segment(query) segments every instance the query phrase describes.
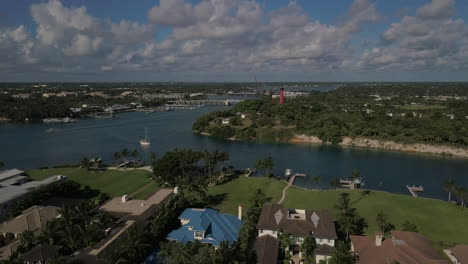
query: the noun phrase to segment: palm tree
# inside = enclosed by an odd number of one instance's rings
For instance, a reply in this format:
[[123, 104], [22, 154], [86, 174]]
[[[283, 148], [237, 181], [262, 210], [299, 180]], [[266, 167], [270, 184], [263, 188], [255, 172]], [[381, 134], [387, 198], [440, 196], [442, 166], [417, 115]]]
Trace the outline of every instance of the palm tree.
[[272, 170], [274, 166], [274, 162], [271, 156], [269, 156], [265, 158], [264, 161], [265, 176], [268, 177], [270, 174], [270, 170]]
[[455, 195], [460, 199], [461, 203], [462, 210], [465, 206], [465, 204], [464, 202], [466, 198], [468, 191], [467, 189], [461, 186], [459, 186], [454, 188]]
[[131, 263], [136, 263], [141, 258], [144, 251], [150, 247], [150, 244], [147, 244], [146, 239], [143, 232], [136, 227], [132, 227], [127, 230], [124, 239], [122, 246], [123, 251], [125, 256], [125, 259]]
[[62, 208], [58, 209], [58, 212], [61, 220], [63, 221], [65, 228], [70, 228], [73, 226], [73, 222], [75, 214], [74, 215], [73, 209], [69, 206], [65, 206]]
[[318, 183], [319, 185], [320, 180], [320, 176], [318, 175], [313, 175], [311, 179], [312, 182], [315, 187], [317, 187]]
[[184, 264], [188, 264], [192, 263], [192, 257], [187, 250], [184, 244], [175, 242], [176, 241], [172, 241], [165, 243], [162, 245], [160, 253], [162, 257], [165, 257], [168, 263], [173, 264], [171, 263]]
[[386, 235], [391, 231], [394, 229], [394, 225], [390, 223], [389, 217], [385, 214], [383, 212], [379, 212], [376, 219], [377, 225], [382, 232]]
[[132, 150], [130, 153], [130, 155], [133, 159], [133, 163], [135, 169], [137, 165], [136, 160], [136, 159], [139, 155], [139, 153], [137, 149]]
[[340, 241], [338, 241], [334, 251], [333, 251], [330, 259], [329, 259], [328, 263], [333, 264], [341, 264], [354, 263], [353, 257], [350, 252], [350, 251], [344, 242]]
[[73, 252], [80, 247], [80, 237], [78, 236], [82, 235], [78, 226], [73, 226], [70, 228], [66, 228], [64, 232], [62, 232], [62, 244], [72, 252]]
[[278, 239], [280, 243], [281, 247], [285, 252], [286, 258], [289, 258], [289, 247], [292, 243], [291, 235], [288, 233], [283, 233], [279, 235]]
[[118, 165], [119, 162], [122, 158], [122, 153], [120, 152], [114, 152], [113, 155], [113, 159], [116, 165]]
[[88, 226], [91, 222], [92, 218], [92, 213], [93, 207], [91, 204], [91, 203], [85, 201], [80, 203], [76, 206], [73, 209], [76, 218], [81, 220], [79, 221], [84, 224], [83, 227], [84, 227]]
[[126, 159], [129, 155], [129, 150], [126, 148], [125, 148], [121, 151], [121, 155], [124, 160], [125, 162], [126, 160]]
[[198, 264], [196, 263], [203, 264], [207, 264], [209, 263], [216, 264], [214, 257], [214, 249], [212, 246], [204, 245], [200, 248], [199, 248], [197, 252], [193, 258], [193, 263]]
[[90, 162], [89, 158], [85, 157], [83, 157], [80, 161], [81, 167], [84, 168], [88, 168], [90, 164]]
[[262, 170], [265, 168], [264, 161], [263, 159], [258, 159], [260, 160], [257, 160], [255, 164], [255, 168], [257, 171]]
[[341, 183], [340, 185], [340, 180], [337, 178], [333, 178], [330, 182], [330, 186], [336, 190], [339, 186], [340, 188]]
[[301, 246], [301, 249], [304, 254], [306, 258], [312, 258], [314, 255], [314, 251], [316, 248], [317, 247], [315, 238], [311, 236], [309, 236], [305, 238]]
[[51, 245], [55, 244], [57, 236], [58, 230], [58, 226], [56, 221], [50, 221], [46, 223], [46, 224], [42, 229], [39, 238], [41, 241], [46, 242]]
[[451, 194], [454, 190], [456, 186], [455, 180], [449, 179], [444, 182], [444, 189], [447, 193], [448, 191], [448, 202], [451, 202]]
[[32, 248], [33, 244], [34, 244], [35, 240], [34, 232], [29, 230], [26, 230], [20, 234], [20, 241], [21, 245], [28, 249]]

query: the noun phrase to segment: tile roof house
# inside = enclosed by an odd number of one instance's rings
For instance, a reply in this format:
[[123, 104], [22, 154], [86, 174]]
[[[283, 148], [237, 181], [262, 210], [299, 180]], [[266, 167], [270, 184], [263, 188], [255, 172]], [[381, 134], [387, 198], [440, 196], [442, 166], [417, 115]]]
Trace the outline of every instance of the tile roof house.
[[47, 261], [51, 259], [56, 256], [57, 256], [59, 251], [62, 247], [60, 246], [45, 244], [41, 244], [36, 246], [29, 251], [18, 257], [22, 260], [27, 264], [44, 264], [49, 262]]
[[284, 208], [279, 204], [264, 204], [257, 225], [258, 233], [258, 237], [268, 235], [277, 238], [282, 233], [290, 233], [293, 243], [290, 247], [293, 255], [298, 254], [300, 259], [302, 255], [301, 251], [298, 249], [306, 237], [311, 237], [315, 238], [318, 247], [315, 253], [317, 261], [323, 260], [327, 260], [330, 256], [335, 244], [337, 237], [334, 220], [331, 213], [327, 211], [295, 209], [288, 209]]
[[238, 232], [242, 225], [242, 221], [237, 218], [236, 216], [227, 214], [221, 214], [217, 211], [212, 209], [187, 208], [179, 217], [181, 223], [181, 227], [169, 233], [167, 239], [185, 243], [196, 240], [217, 246], [223, 241], [235, 242], [238, 238]]
[[458, 245], [454, 247], [453, 247], [448, 250], [446, 250], [446, 252], [448, 256], [452, 261], [453, 263], [458, 264], [468, 264], [468, 245]]
[[263, 235], [265, 236], [261, 236], [257, 237], [256, 242], [255, 240], [254, 248], [257, 260], [257, 263], [261, 264], [264, 263], [274, 264], [278, 262], [279, 240], [274, 237], [270, 235]]
[[421, 234], [413, 232], [397, 231], [393, 231], [391, 238], [384, 239], [383, 235], [378, 233], [374, 236], [351, 236], [351, 249], [356, 255], [360, 264], [391, 263], [397, 261], [401, 264], [448, 264], [449, 262], [434, 249], [433, 242]]
[[4, 223], [0, 224], [0, 234], [13, 233], [17, 238], [19, 234], [25, 231], [35, 231], [41, 229], [49, 221], [58, 217], [58, 207], [50, 206], [32, 206], [26, 210], [20, 215]]

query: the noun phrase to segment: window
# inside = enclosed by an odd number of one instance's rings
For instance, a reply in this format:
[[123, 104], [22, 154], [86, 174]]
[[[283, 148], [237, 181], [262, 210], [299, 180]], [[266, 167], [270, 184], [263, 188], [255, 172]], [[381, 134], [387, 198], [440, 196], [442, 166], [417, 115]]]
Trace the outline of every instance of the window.
[[260, 229], [259, 232], [261, 235], [263, 233], [263, 229]]
[[194, 234], [195, 239], [203, 239], [204, 237], [204, 232], [202, 231], [195, 231]]

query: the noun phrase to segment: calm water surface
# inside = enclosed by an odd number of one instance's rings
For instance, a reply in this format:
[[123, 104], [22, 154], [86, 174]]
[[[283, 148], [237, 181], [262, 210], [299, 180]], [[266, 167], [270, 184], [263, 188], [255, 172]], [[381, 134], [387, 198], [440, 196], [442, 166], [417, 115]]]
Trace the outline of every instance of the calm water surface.
[[[305, 172], [308, 178], [296, 180], [296, 184], [303, 187], [313, 187], [309, 176], [319, 175], [321, 179], [320, 187], [326, 188], [333, 177], [344, 178], [349, 177], [354, 169], [360, 170], [368, 188], [407, 194], [406, 185], [422, 185], [426, 188], [423, 196], [445, 199], [446, 195], [442, 189], [442, 182], [449, 177], [468, 187], [468, 159], [454, 158], [420, 154], [413, 154], [353, 148], [344, 148], [329, 146], [224, 141], [193, 134], [191, 130], [192, 123], [199, 115], [218, 109], [213, 107], [206, 107], [193, 110], [182, 110], [170, 112], [159, 112], [148, 114], [135, 112], [122, 114], [116, 119], [83, 119], [74, 124], [58, 125], [30, 124], [0, 124], [0, 160], [4, 162], [8, 168], [28, 169], [59, 164], [76, 163], [83, 157], [102, 157], [109, 163], [112, 159], [112, 153], [125, 148], [139, 150], [143, 157], [148, 157], [150, 152], [161, 154], [172, 148], [217, 149], [229, 152], [231, 156], [230, 164], [238, 168], [253, 167], [257, 159], [270, 155], [274, 158], [275, 166], [274, 173], [283, 176], [285, 168], [290, 168], [297, 172]], [[149, 135], [152, 143], [149, 148], [142, 148], [138, 142], [144, 135], [144, 126], [149, 128]], [[44, 130], [54, 127], [58, 132], [50, 134]]]

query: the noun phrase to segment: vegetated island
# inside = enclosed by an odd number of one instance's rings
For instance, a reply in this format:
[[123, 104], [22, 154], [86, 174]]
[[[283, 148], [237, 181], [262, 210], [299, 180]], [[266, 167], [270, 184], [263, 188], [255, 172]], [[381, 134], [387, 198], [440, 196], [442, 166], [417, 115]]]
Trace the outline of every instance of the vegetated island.
[[417, 152], [468, 157], [468, 103], [467, 99], [468, 89], [459, 86], [433, 85], [427, 90], [422, 84], [414, 85], [393, 84], [389, 85], [343, 86], [331, 91], [299, 93], [296, 98], [286, 98], [284, 104], [280, 104], [277, 95], [267, 94], [260, 99], [244, 101], [225, 111], [215, 111], [199, 117], [194, 123], [192, 128], [195, 133], [232, 140], [272, 142], [321, 143], [410, 152]]

